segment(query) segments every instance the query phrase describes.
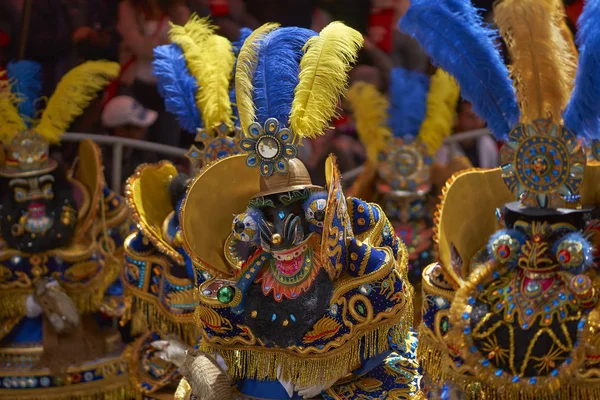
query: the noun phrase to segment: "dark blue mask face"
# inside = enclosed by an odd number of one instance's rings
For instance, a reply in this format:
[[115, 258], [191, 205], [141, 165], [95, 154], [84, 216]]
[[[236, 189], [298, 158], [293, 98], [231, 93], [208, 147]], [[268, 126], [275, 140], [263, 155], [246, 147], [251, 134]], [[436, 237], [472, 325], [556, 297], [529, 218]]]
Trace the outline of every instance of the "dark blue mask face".
[[77, 220], [77, 208], [74, 201], [72, 184], [65, 180], [63, 169], [58, 169], [52, 173], [31, 177], [7, 179], [1, 181], [2, 205], [0, 212], [0, 232], [9, 247], [17, 250], [35, 253], [65, 246], [71, 241]]
[[301, 198], [286, 205], [282, 200], [280, 194], [268, 196], [272, 205], [267, 207], [261, 208], [262, 218], [259, 224], [260, 237], [263, 248], [273, 251], [283, 250], [291, 248], [299, 244], [304, 241], [310, 232], [308, 223], [305, 217], [302, 205], [305, 198]]

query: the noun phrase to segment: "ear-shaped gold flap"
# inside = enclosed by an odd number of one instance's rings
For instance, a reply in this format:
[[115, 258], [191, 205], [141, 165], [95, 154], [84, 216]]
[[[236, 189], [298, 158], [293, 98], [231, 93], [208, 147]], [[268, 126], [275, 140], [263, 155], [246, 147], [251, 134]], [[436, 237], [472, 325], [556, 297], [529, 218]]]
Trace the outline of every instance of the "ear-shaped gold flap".
[[159, 251], [163, 252], [181, 265], [184, 263], [184, 259], [165, 239], [162, 234], [162, 227], [165, 220], [173, 210], [169, 190], [169, 185], [172, 179], [178, 174], [174, 165], [166, 160], [155, 164], [144, 164], [138, 167], [133, 175], [127, 181], [126, 198], [134, 220], [141, 229], [143, 233]]
[[102, 165], [101, 152], [97, 145], [90, 139], [86, 139], [80, 142], [78, 153], [78, 160], [77, 167], [74, 174], [74, 179], [83, 184], [89, 196], [89, 207], [79, 218], [76, 229], [77, 233], [84, 234], [89, 231], [97, 216], [103, 187], [104, 179]]
[[347, 255], [347, 240], [353, 237], [352, 227], [345, 197], [342, 189], [341, 180], [341, 175], [337, 165], [336, 157], [332, 153], [326, 161], [325, 172], [327, 184], [328, 196], [322, 235], [321, 249], [323, 265], [331, 279], [335, 279], [342, 273], [346, 262]]
[[448, 181], [442, 192], [442, 199], [435, 217], [436, 221], [436, 241], [439, 252], [439, 259], [443, 267], [456, 283], [461, 284], [467, 277], [471, 259], [487, 242], [489, 238], [499, 227], [495, 211], [506, 203], [514, 200], [514, 195], [505, 185], [502, 178], [500, 168], [491, 170], [472, 169], [460, 172]]
[[232, 222], [235, 215], [244, 211], [252, 197], [260, 192], [260, 173], [258, 168], [250, 168], [246, 166], [246, 154], [240, 154], [221, 159], [201, 170], [189, 187], [188, 191], [181, 210], [180, 220], [183, 236], [183, 246], [193, 261], [201, 268], [221, 278], [227, 278], [232, 276], [233, 272], [224, 255], [224, 249], [226, 241], [231, 232]]

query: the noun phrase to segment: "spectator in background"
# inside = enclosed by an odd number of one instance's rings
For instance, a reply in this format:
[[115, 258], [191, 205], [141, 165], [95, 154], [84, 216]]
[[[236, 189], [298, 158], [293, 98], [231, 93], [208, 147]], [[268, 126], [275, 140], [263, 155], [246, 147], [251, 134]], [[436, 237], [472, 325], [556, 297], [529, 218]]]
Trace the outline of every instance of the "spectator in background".
[[[152, 126], [157, 120], [158, 116], [157, 112], [145, 108], [133, 98], [129, 96], [117, 96], [109, 101], [104, 108], [102, 112], [101, 119], [102, 125], [108, 133], [113, 136], [140, 140], [145, 138], [148, 128]], [[144, 162], [143, 153], [129, 148], [125, 148], [123, 156], [123, 162], [122, 177], [128, 177], [134, 173], [136, 166]], [[105, 169], [112, 164], [108, 162], [104, 162]], [[110, 159], [113, 155], [109, 155], [104, 159]], [[106, 179], [110, 182], [108, 175]], [[107, 170], [107, 174], [111, 172]]]
[[[32, 4], [25, 50], [24, 59], [39, 62], [42, 68], [42, 78], [43, 84], [41, 95], [48, 96], [52, 94], [58, 82], [66, 72], [76, 65], [71, 37], [72, 33], [72, 28], [67, 6], [62, 0], [37, 0]], [[25, 0], [0, 0], [0, 14], [2, 18], [10, 21], [11, 32], [7, 32], [12, 39], [8, 51], [8, 60], [18, 57], [19, 46], [22, 39], [20, 34], [24, 4]]]
[[[482, 168], [494, 168], [498, 166], [498, 146], [494, 139], [488, 134], [479, 137], [458, 142], [454, 142], [442, 146], [436, 155], [436, 159], [439, 164], [447, 165], [452, 158], [459, 156], [467, 156], [473, 167]], [[458, 104], [457, 109], [457, 124], [456, 122], [454, 133], [459, 133], [472, 131], [484, 128], [486, 123], [472, 110], [471, 103], [461, 99]]]
[[69, 12], [73, 28], [72, 37], [73, 42], [77, 50], [77, 55], [80, 62], [91, 60], [103, 60], [118, 61], [118, 53], [120, 37], [116, 30], [117, 12], [118, 2], [110, 0], [69, 0]]
[[259, 25], [269, 22], [278, 22], [282, 26], [294, 26], [307, 28], [311, 28], [313, 20], [313, 16], [319, 3], [319, 0], [245, 0], [245, 6], [247, 13], [256, 20]]
[[124, 0], [119, 3], [117, 29], [122, 38], [120, 59], [122, 68], [121, 75], [121, 85], [130, 86], [133, 97], [146, 108], [158, 111], [157, 121], [149, 128], [147, 138], [154, 142], [178, 147], [180, 139], [180, 129], [174, 116], [166, 112], [163, 100], [158, 92], [152, 66], [154, 47], [169, 43], [168, 33], [170, 21], [181, 26], [186, 23], [191, 13], [184, 0]]
[[239, 32], [242, 27], [247, 27], [252, 29], [256, 29], [261, 25], [258, 20], [249, 14], [246, 9], [246, 5], [244, 0], [188, 0], [188, 5], [191, 12], [196, 13], [201, 16], [206, 16], [210, 15], [211, 19], [215, 25], [219, 28], [218, 33], [232, 41], [238, 40], [239, 36]]

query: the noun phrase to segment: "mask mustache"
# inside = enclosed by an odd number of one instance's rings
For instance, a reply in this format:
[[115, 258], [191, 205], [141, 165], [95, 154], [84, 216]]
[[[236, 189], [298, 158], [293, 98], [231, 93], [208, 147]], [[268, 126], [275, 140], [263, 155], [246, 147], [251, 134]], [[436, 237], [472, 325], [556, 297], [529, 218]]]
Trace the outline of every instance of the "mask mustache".
[[[304, 238], [304, 230], [302, 226], [302, 222], [300, 217], [293, 214], [288, 214], [284, 220], [281, 233], [277, 231], [277, 229], [274, 224], [263, 219], [259, 225], [261, 244], [264, 250], [270, 251], [273, 245], [280, 247], [292, 247], [302, 242]], [[276, 242], [276, 237], [279, 240]]]

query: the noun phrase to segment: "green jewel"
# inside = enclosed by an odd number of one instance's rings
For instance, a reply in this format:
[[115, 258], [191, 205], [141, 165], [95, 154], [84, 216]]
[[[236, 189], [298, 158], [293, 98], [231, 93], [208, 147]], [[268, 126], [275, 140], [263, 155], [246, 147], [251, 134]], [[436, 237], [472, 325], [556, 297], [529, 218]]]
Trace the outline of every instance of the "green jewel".
[[441, 327], [443, 335], [444, 334], [448, 332], [449, 328], [449, 321], [447, 317], [444, 317], [441, 322]]
[[230, 286], [224, 286], [219, 289], [217, 293], [217, 298], [219, 302], [223, 304], [227, 304], [231, 302], [233, 300], [235, 292], [234, 288]]
[[357, 302], [356, 307], [356, 308], [358, 312], [361, 316], [365, 316], [366, 314], [366, 309], [363, 303], [361, 302]]

